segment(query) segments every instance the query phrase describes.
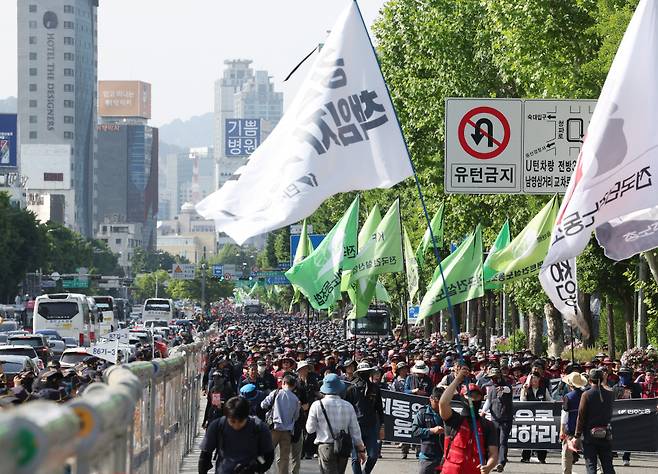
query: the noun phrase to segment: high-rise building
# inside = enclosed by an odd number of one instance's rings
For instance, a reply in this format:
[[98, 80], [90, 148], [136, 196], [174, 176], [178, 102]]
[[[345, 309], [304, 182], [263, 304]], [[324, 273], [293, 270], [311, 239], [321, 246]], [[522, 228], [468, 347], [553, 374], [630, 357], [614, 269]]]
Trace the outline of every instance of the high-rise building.
[[283, 93], [275, 91], [271, 78], [266, 71], [254, 71], [251, 67], [252, 60], [225, 60], [226, 67], [223, 73], [223, 77], [215, 82], [214, 131], [214, 151], [216, 162], [216, 188], [221, 187], [238, 168], [246, 163], [250, 154], [267, 136], [278, 122], [283, 114]]
[[[130, 274], [129, 261], [136, 247], [152, 250], [156, 249], [156, 230], [158, 207], [158, 129], [148, 125], [147, 120], [150, 116], [150, 85], [139, 81], [99, 81], [99, 110], [100, 122], [97, 127], [98, 149], [95, 162], [93, 215], [94, 219], [94, 232], [97, 238], [107, 241], [109, 246], [121, 254], [121, 261], [125, 271]], [[123, 234], [117, 237], [114, 233]]]
[[37, 197], [28, 207], [35, 206], [41, 218], [56, 220], [88, 236], [92, 236], [92, 198], [93, 168], [96, 143], [97, 59], [97, 14], [98, 0], [18, 0], [18, 75], [19, 165], [22, 174], [28, 178], [27, 186], [30, 194]]

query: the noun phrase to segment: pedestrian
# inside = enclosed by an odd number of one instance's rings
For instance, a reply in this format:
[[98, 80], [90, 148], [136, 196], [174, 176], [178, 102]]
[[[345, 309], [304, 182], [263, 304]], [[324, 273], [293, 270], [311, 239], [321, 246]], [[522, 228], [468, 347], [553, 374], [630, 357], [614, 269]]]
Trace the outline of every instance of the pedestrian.
[[644, 382], [640, 383], [641, 388], [642, 392], [642, 398], [658, 398], [658, 381], [655, 376], [655, 371], [649, 367], [645, 372]]
[[503, 472], [508, 460], [507, 458], [508, 450], [508, 440], [511, 432], [514, 413], [513, 406], [513, 389], [503, 377], [500, 368], [494, 367], [489, 370], [490, 383], [483, 388], [486, 390], [486, 402], [483, 411], [491, 413], [491, 417], [498, 436], [498, 463], [495, 469], [499, 472]]
[[274, 450], [270, 433], [267, 427], [257, 418], [249, 416], [249, 404], [243, 397], [233, 397], [226, 404], [226, 415], [211, 422], [202, 441], [198, 469], [199, 474], [206, 474], [212, 467], [213, 452], [217, 453], [215, 474], [230, 474], [238, 472], [245, 474], [264, 473], [270, 468], [274, 458]]
[[[627, 367], [622, 367], [619, 371], [619, 382], [613, 387], [613, 391], [615, 400], [626, 399], [636, 399], [641, 398], [642, 390], [640, 384], [633, 382], [631, 369]], [[623, 464], [625, 466], [630, 466], [631, 452], [624, 452], [622, 456]]]
[[[526, 380], [521, 390], [520, 399], [522, 401], [548, 401], [552, 400], [548, 392], [546, 384], [542, 384], [541, 374], [534, 370]], [[543, 464], [546, 464], [547, 450], [535, 450], [534, 452], [539, 462]], [[533, 451], [525, 449], [522, 453], [521, 463], [529, 463]]]
[[[479, 415], [483, 399], [483, 390], [474, 383], [467, 383], [461, 389], [461, 394], [463, 398], [463, 415], [456, 412], [450, 407], [454, 395], [470, 375], [470, 370], [466, 365], [462, 365], [459, 371], [455, 374], [454, 379], [446, 389], [441, 397], [439, 405], [439, 413], [444, 422], [445, 435], [444, 456], [443, 465], [441, 469], [441, 474], [488, 474], [494, 469], [498, 462], [498, 443], [496, 430], [493, 424]], [[476, 426], [479, 443], [475, 442], [472, 422]], [[470, 407], [472, 403], [474, 422], [471, 417]], [[484, 460], [485, 464], [481, 465], [480, 454]], [[478, 454], [478, 443], [482, 451]]]
[[419, 456], [419, 474], [435, 474], [441, 463], [443, 456], [444, 434], [443, 421], [439, 414], [439, 403], [445, 387], [435, 387], [432, 391], [429, 400], [429, 404], [419, 409], [414, 417], [412, 425], [412, 435], [420, 439], [421, 445]]
[[347, 390], [345, 399], [354, 406], [361, 433], [362, 439], [367, 451], [367, 460], [362, 470], [359, 453], [356, 448], [352, 452], [352, 466], [353, 474], [369, 474], [373, 469], [379, 457], [379, 436], [384, 414], [380, 388], [369, 380], [372, 369], [367, 362], [363, 362], [358, 365], [354, 382]]
[[295, 423], [300, 414], [300, 402], [297, 396], [293, 392], [296, 386], [297, 379], [293, 376], [289, 374], [282, 377], [282, 388], [269, 394], [261, 404], [261, 408], [270, 412], [266, 417], [270, 425], [273, 445], [275, 449], [278, 447], [276, 462], [279, 474], [289, 474], [289, 469], [292, 439]]
[[423, 360], [416, 360], [413, 367], [411, 369], [411, 373], [407, 378], [405, 384], [405, 393], [423, 396], [428, 396], [430, 393], [433, 385], [431, 380], [428, 375], [429, 371], [429, 368]]
[[345, 391], [345, 383], [335, 374], [329, 374], [324, 379], [319, 391], [325, 396], [320, 400], [314, 401], [311, 406], [305, 428], [308, 433], [315, 435], [315, 443], [318, 447], [318, 459], [321, 474], [344, 474], [350, 455], [340, 456], [334, 451], [334, 442], [337, 436], [342, 432], [348, 433], [357, 452], [361, 463], [366, 461], [366, 449], [361, 437], [361, 432], [354, 408], [350, 403], [340, 398], [340, 394]]
[[560, 439], [562, 443], [561, 461], [562, 465], [562, 474], [572, 474], [572, 466], [578, 459], [578, 453], [571, 449], [571, 441], [575, 434], [576, 424], [580, 402], [583, 393], [582, 389], [587, 385], [587, 380], [578, 372], [574, 371], [563, 377], [562, 381], [569, 391], [563, 396], [560, 435]]
[[603, 372], [599, 369], [592, 369], [589, 374], [590, 389], [583, 394], [580, 401], [576, 426], [574, 446], [579, 448], [582, 444], [583, 455], [585, 459], [587, 474], [597, 474], [597, 458], [600, 462], [603, 474], [614, 474], [612, 450], [612, 431], [611, 427], [612, 407], [614, 396], [612, 392], [601, 387], [603, 380]]

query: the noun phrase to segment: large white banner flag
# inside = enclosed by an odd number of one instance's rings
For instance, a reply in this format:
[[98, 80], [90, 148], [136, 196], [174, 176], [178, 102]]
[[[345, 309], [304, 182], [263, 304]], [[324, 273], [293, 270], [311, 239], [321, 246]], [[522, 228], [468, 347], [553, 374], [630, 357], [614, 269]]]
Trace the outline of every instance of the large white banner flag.
[[652, 182], [658, 162], [658, 136], [656, 125], [658, 121], [658, 3], [654, 0], [641, 0], [623, 38], [609, 72], [590, 123], [589, 129], [552, 233], [551, 244], [540, 275], [542, 285], [558, 309], [566, 304], [558, 299], [555, 279], [550, 277], [551, 265], [574, 263], [572, 273], [575, 279], [575, 257], [581, 253], [589, 241], [592, 231], [596, 230], [597, 240], [611, 259], [622, 259], [658, 246], [658, 227], [656, 217], [658, 202], [658, 189]]
[[223, 187], [195, 206], [200, 215], [216, 221], [217, 230], [225, 232], [239, 244], [251, 237], [301, 220], [313, 213], [326, 198], [341, 192], [390, 187], [413, 174], [400, 127], [367, 32], [356, 3], [352, 1], [336, 23], [293, 103], [271, 134], [253, 154], [242, 172], [235, 176], [233, 186]]

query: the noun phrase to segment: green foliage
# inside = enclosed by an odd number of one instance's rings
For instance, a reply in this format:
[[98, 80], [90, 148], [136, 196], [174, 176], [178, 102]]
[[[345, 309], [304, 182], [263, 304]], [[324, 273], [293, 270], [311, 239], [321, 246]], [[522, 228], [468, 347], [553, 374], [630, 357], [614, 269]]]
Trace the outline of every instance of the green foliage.
[[[600, 349], [596, 348], [590, 348], [576, 347], [574, 350], [574, 360], [582, 362], [588, 362], [592, 360], [596, 354], [600, 352]], [[567, 347], [561, 354], [561, 358], [565, 360], [571, 360], [571, 348]], [[618, 358], [620, 355], [618, 353]]]
[[179, 263], [190, 263], [186, 258], [179, 256], [174, 256], [164, 251], [159, 250], [155, 251], [148, 251], [138, 247], [134, 252], [131, 260], [132, 270], [135, 274], [151, 272], [162, 269], [165, 270], [170, 271], [173, 265]]
[[156, 283], [157, 285], [157, 296], [163, 298], [167, 298], [171, 297], [167, 286], [170, 286], [172, 281], [167, 271], [165, 270], [158, 270], [154, 272], [138, 275], [134, 280], [132, 288], [132, 294], [135, 301], [142, 301], [148, 298], [155, 297], [156, 293]]
[[[196, 301], [202, 301], [202, 270], [198, 268], [195, 280], [169, 280], [167, 291], [170, 296], [175, 299], [188, 299]], [[231, 296], [233, 291], [234, 285], [230, 282], [213, 278], [211, 268], [209, 267], [205, 269], [206, 275], [205, 302], [207, 303]]]

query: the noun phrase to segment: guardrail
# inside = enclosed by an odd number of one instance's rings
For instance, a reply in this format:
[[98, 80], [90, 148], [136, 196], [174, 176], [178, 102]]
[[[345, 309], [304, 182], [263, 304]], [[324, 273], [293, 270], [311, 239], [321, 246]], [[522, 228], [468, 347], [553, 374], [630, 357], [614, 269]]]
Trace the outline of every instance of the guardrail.
[[183, 457], [191, 450], [197, 430], [205, 344], [205, 335], [203, 340], [174, 348], [169, 358], [145, 362], [137, 362], [109, 368], [104, 374], [104, 382], [90, 384], [81, 396], [64, 404], [46, 401], [34, 401], [0, 414], [0, 473], [35, 474], [139, 473], [144, 474], [177, 473]]

